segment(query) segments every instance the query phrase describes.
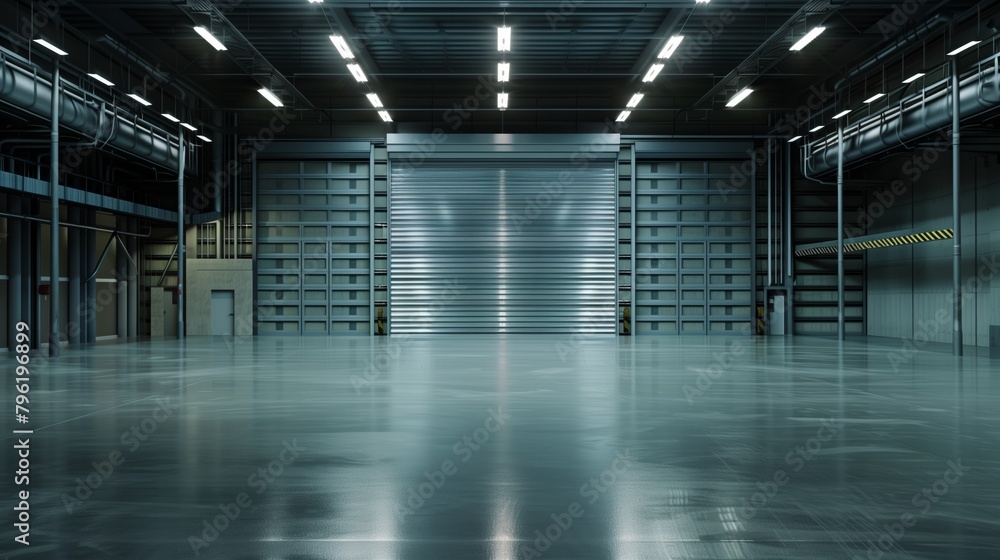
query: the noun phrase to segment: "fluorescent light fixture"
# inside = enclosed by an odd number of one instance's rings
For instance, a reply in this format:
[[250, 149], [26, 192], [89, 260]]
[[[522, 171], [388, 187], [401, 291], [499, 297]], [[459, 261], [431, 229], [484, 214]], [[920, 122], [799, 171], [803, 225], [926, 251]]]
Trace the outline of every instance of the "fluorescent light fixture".
[[826, 127], [824, 126], [826, 125], [819, 125], [809, 130], [810, 133], [814, 133], [819, 131]]
[[283, 107], [283, 103], [279, 97], [272, 92], [266, 88], [263, 87], [257, 90], [259, 94], [269, 101], [270, 103], [276, 107]]
[[853, 111], [849, 109], [841, 112], [833, 116], [833, 120], [838, 120], [842, 118], [852, 112]]
[[710, 0], [696, 0], [696, 3], [699, 4], [706, 4], [710, 2]]
[[209, 138], [203, 135], [197, 135], [197, 138], [207, 143], [212, 143], [212, 140]]
[[174, 123], [178, 123], [181, 121], [170, 113], [163, 113], [162, 116]]
[[650, 69], [645, 76], [642, 81], [645, 82], [653, 82], [663, 69], [664, 65], [663, 64], [654, 64]]
[[378, 113], [380, 117], [384, 122], [389, 123], [393, 122], [393, 121], [390, 115], [387, 111], [379, 111]]
[[498, 27], [498, 51], [510, 51], [512, 42], [512, 31], [510, 27]]
[[869, 98], [864, 101], [864, 103], [869, 104], [870, 104], [886, 96], [886, 94], [884, 93], [878, 93]]
[[34, 42], [46, 48], [56, 54], [60, 56], [66, 56], [69, 54], [67, 52], [57, 47], [51, 43], [43, 39], [35, 39]]
[[324, 1], [322, 0], [308, 0], [310, 4], [311, 3], [321, 3]]
[[510, 78], [510, 63], [502, 62], [498, 64], [498, 82], [508, 82]]
[[199, 129], [188, 123], [182, 121], [181, 126], [193, 132], [197, 131]]
[[638, 93], [631, 98], [627, 105], [630, 108], [634, 108], [638, 106], [638, 105], [644, 97], [644, 94]]
[[219, 51], [223, 51], [227, 50], [226, 46], [214, 36], [204, 27], [198, 26], [193, 29], [214, 48]]
[[803, 137], [802, 135], [798, 135], [788, 140], [788, 143], [794, 143], [802, 139]]
[[668, 59], [673, 55], [684, 39], [684, 36], [676, 35], [670, 38], [657, 57], [660, 59]]
[[385, 106], [383, 104], [376, 93], [370, 93], [366, 95], [368, 99], [375, 108], [381, 108]]
[[346, 41], [341, 35], [331, 35], [329, 38], [344, 59], [353, 59], [354, 55]]
[[504, 92], [498, 94], [497, 103], [498, 109], [502, 111], [507, 109], [509, 105], [509, 94]]
[[926, 74], [922, 72], [919, 72], [908, 78], [903, 81], [904, 84], [908, 84], [912, 83], [921, 78], [925, 76]]
[[811, 30], [791, 47], [790, 50], [795, 51], [800, 51], [826, 30], [826, 27], [816, 27]]
[[754, 90], [748, 87], [740, 91], [727, 103], [727, 107], [731, 108], [736, 106], [743, 101], [752, 94]]
[[116, 85], [106, 78], [105, 78], [99, 74], [95, 73], [89, 73], [88, 75], [97, 81], [105, 85], [110, 87]]
[[619, 115], [616, 120], [616, 122], [625, 122], [629, 117], [631, 113], [631, 111], [622, 111]]
[[139, 103], [144, 106], [149, 106], [153, 104], [135, 93], [131, 93], [126, 95]]
[[350, 71], [356, 80], [363, 83], [368, 81], [360, 66], [356, 64], [348, 64], [347, 66]]
[[946, 53], [950, 56], [955, 56], [981, 43], [981, 41], [975, 40], [969, 42], [962, 46], [948, 53]]

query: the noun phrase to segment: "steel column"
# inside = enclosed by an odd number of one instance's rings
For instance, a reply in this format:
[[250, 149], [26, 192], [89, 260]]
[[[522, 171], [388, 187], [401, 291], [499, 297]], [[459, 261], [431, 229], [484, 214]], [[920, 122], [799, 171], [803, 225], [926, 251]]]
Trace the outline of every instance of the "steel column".
[[785, 178], [784, 182], [785, 226], [784, 236], [785, 240], [785, 276], [786, 298], [786, 336], [794, 336], [795, 332], [794, 315], [794, 243], [793, 210], [792, 150], [791, 145], [785, 144]]
[[[86, 318], [86, 334], [85, 343], [95, 343], [97, 338], [97, 279], [99, 264], [97, 258], [96, 233], [95, 229], [88, 229], [83, 234], [86, 259], [82, 270], [94, 272], [91, 276], [85, 280]], [[85, 210], [85, 224], [92, 227], [97, 225], [96, 211], [90, 210]]]
[[843, 143], [844, 135], [843, 120], [838, 125], [838, 139], [839, 143], [838, 158], [837, 203], [837, 207], [838, 283], [838, 339], [843, 342], [846, 338], [845, 309], [845, 275], [844, 252], [844, 147]]
[[[22, 280], [22, 275], [24, 271], [22, 246], [23, 242], [23, 223], [21, 219], [7, 218], [8, 244], [8, 291], [7, 295], [8, 323], [8, 349], [12, 352], [17, 344], [16, 337], [16, 323], [24, 321], [22, 305], [24, 284]], [[22, 202], [20, 197], [13, 195], [8, 195], [8, 205], [12, 213], [21, 213]]]
[[[139, 310], [138, 306], [139, 298], [139, 277], [135, 262], [131, 262], [132, 266], [128, 268], [128, 338], [136, 338], [138, 335], [138, 322]], [[138, 249], [139, 245], [138, 240], [134, 237], [128, 237], [128, 243], [131, 254], [138, 256]], [[129, 229], [133, 231], [138, 230], [138, 220], [129, 217], [128, 221], [130, 225]]]
[[[82, 231], [79, 235], [75, 233], [68, 235], [68, 255], [69, 267], [68, 276], [69, 280], [68, 289], [68, 297], [69, 313], [67, 321], [67, 331], [69, 343], [75, 345], [80, 343], [83, 326], [81, 319], [83, 282], [81, 273], [83, 257], [81, 253], [81, 243]], [[79, 209], [70, 207], [68, 211], [69, 219], [72, 223], [80, 223], [81, 218]]]
[[953, 58], [951, 66], [952, 74], [952, 105], [953, 119], [952, 127], [953, 137], [953, 220], [954, 238], [953, 261], [954, 323], [953, 352], [955, 356], [963, 356], [963, 320], [961, 274], [962, 246], [960, 181], [961, 177], [960, 104], [960, 88], [957, 58]]
[[186, 156], [183, 130], [179, 130], [178, 191], [178, 221], [177, 225], [178, 243], [177, 255], [178, 261], [178, 284], [177, 288], [178, 300], [177, 333], [179, 339], [183, 339], [185, 334], [184, 327], [184, 314], [185, 308], [184, 304], [185, 250], [185, 190], [184, 179]]
[[54, 73], [53, 82], [50, 137], [51, 147], [51, 173], [50, 188], [51, 206], [50, 239], [51, 252], [50, 283], [50, 305], [49, 356], [60, 356], [60, 319], [59, 315], [60, 299], [59, 271], [60, 259], [60, 236], [59, 149], [59, 115], [61, 95], [60, 78], [60, 69], [57, 61]]
[[[116, 249], [115, 278], [117, 282], [115, 288], [117, 312], [116, 325], [116, 331], [119, 339], [127, 339], [128, 311], [128, 291], [129, 285], [128, 278], [129, 264], [124, 251], [121, 246], [121, 239], [117, 238]], [[123, 218], [118, 218], [116, 222], [116, 226], [121, 229], [127, 229], [127, 219]], [[118, 237], [116, 234], [112, 237]]]

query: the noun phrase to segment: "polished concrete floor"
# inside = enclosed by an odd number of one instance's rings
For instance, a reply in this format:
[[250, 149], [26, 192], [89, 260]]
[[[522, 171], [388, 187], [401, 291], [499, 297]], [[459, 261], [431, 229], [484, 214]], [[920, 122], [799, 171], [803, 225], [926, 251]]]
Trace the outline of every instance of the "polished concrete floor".
[[[170, 560], [193, 558], [256, 560], [371, 559], [375, 560], [654, 559], [910, 559], [989, 560], [1000, 556], [1000, 361], [925, 352], [910, 357], [899, 345], [808, 339], [441, 336], [434, 338], [300, 338], [140, 342], [68, 351], [56, 363], [35, 365], [32, 400], [30, 547], [13, 543], [10, 490], [2, 533], [4, 558]], [[10, 446], [3, 461], [7, 481], [15, 468]], [[9, 384], [3, 384], [6, 403], [14, 400]]]

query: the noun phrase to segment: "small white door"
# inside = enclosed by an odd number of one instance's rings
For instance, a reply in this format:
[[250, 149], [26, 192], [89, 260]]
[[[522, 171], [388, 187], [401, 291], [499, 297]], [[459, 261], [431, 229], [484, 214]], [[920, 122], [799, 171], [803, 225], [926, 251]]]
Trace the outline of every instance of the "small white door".
[[234, 291], [227, 291], [213, 290], [211, 293], [211, 334], [214, 336], [232, 336], [234, 333]]

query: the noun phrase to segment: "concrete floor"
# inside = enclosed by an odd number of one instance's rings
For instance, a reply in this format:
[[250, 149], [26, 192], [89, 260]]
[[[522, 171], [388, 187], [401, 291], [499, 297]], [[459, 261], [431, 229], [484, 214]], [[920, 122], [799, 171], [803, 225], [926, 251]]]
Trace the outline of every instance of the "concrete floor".
[[[919, 559], [986, 560], [1000, 556], [1000, 363], [980, 356], [957, 361], [946, 354], [922, 353], [907, 360], [900, 344], [870, 345], [815, 339], [548, 337], [471, 336], [424, 338], [306, 338], [164, 341], [114, 345], [66, 352], [57, 364], [36, 367], [32, 392], [31, 547], [14, 544], [9, 512], [3, 525], [5, 558], [169, 560], [198, 557], [250, 560], [375, 559], [511, 560], [533, 558], [587, 560], [691, 559]], [[5, 477], [14, 470], [11, 450], [4, 454]]]

